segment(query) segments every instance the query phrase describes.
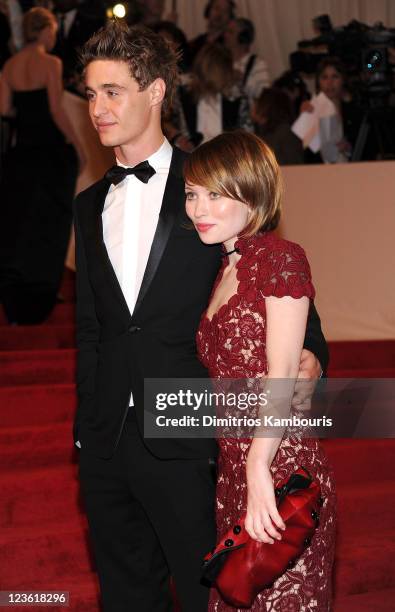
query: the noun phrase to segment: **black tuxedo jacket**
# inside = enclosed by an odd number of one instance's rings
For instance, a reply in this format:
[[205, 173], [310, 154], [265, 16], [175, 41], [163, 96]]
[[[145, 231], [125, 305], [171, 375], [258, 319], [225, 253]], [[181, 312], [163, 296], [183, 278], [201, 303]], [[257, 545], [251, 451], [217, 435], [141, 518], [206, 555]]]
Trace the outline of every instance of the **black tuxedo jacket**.
[[[208, 375], [196, 356], [195, 335], [201, 314], [207, 305], [212, 286], [220, 265], [220, 249], [217, 245], [207, 246], [201, 242], [196, 232], [191, 229], [184, 208], [185, 197], [182, 167], [185, 154], [174, 148], [158, 223], [142, 284], [133, 313], [129, 311], [107, 253], [103, 239], [102, 214], [104, 203], [110, 185], [104, 178], [77, 196], [74, 206], [76, 242], [77, 292], [77, 382], [78, 406], [74, 429], [74, 439], [80, 441], [83, 448], [97, 456], [110, 457], [116, 448], [128, 410], [129, 398], [132, 391], [139, 429], [143, 433], [143, 392], [144, 378], [201, 378]], [[163, 458], [203, 458], [216, 456], [216, 442], [211, 439], [168, 439], [146, 438], [144, 443], [154, 455]], [[317, 355], [323, 367], [327, 364], [326, 343], [321, 331], [319, 318], [313, 306], [309, 320], [305, 346]]]
[[51, 52], [62, 59], [64, 75], [66, 79], [74, 75], [74, 72], [79, 69], [79, 53], [86, 41], [106, 23], [105, 6], [99, 1], [95, 1], [90, 8], [89, 3], [85, 2], [77, 11], [68, 33], [61, 41], [59, 31], [55, 47]]

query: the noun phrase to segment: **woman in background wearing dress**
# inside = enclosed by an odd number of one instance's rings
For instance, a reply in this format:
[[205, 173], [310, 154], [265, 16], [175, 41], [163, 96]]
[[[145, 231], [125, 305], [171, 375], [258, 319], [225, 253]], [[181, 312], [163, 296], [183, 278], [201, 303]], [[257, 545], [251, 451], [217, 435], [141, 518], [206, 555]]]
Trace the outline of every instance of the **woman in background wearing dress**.
[[5, 157], [0, 186], [1, 201], [0, 218], [1, 233], [0, 242], [0, 297], [9, 323], [39, 323], [47, 317], [54, 305], [62, 276], [65, 257], [71, 228], [72, 204], [78, 171], [85, 163], [81, 145], [62, 106], [63, 87], [61, 60], [49, 54], [55, 43], [57, 27], [55, 16], [44, 8], [33, 8], [25, 14], [23, 23], [26, 46], [7, 61], [2, 72], [0, 84], [0, 115], [15, 114], [16, 136], [15, 145], [10, 148]]
[[[310, 270], [304, 251], [299, 245], [280, 238], [273, 232], [279, 221], [281, 192], [278, 166], [272, 151], [256, 136], [240, 130], [219, 136], [195, 150], [185, 163], [186, 201], [187, 213], [205, 244], [223, 243], [224, 259], [213, 289], [207, 310], [203, 313], [197, 334], [197, 344], [200, 357], [212, 378], [221, 379], [266, 377], [293, 380], [297, 378], [310, 301], [315, 297]], [[332, 470], [317, 438], [304, 438], [297, 432], [281, 437], [219, 438], [219, 450], [217, 497], [217, 527], [219, 540], [246, 511], [245, 529], [253, 539], [270, 544], [280, 537], [285, 526], [276, 508], [274, 485], [290, 476], [298, 467], [303, 466], [319, 481], [324, 502], [320, 516], [320, 523], [311, 542], [294, 566], [277, 579], [271, 588], [264, 589], [257, 597], [251, 610], [306, 611], [329, 612], [331, 605], [331, 577], [335, 539], [335, 496]], [[223, 601], [218, 592], [212, 589], [208, 612], [222, 612], [235, 609]]]

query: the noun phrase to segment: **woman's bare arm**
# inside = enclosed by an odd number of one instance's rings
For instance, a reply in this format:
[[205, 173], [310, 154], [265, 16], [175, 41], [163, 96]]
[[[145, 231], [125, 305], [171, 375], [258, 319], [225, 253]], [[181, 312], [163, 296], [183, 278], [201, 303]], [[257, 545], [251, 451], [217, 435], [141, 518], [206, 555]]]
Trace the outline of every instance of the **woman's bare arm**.
[[[284, 416], [284, 408], [290, 408], [295, 381], [298, 375], [300, 359], [304, 339], [309, 303], [309, 299], [305, 297], [298, 299], [287, 296], [282, 298], [271, 297], [265, 298], [267, 321], [266, 349], [268, 364], [268, 385], [271, 390], [270, 403], [271, 409]], [[277, 510], [270, 470], [270, 466], [276, 453], [282, 438], [278, 437], [262, 437], [254, 437], [251, 445], [247, 461], [248, 504], [246, 522], [246, 528], [251, 537], [259, 541], [270, 542], [282, 538], [276, 528], [284, 528], [285, 526]], [[281, 381], [270, 386], [270, 379], [281, 379]]]
[[0, 115], [7, 116], [12, 115], [12, 91], [10, 86], [8, 82], [7, 76], [8, 68], [6, 63], [0, 76]]
[[84, 153], [80, 142], [63, 107], [63, 96], [62, 67], [62, 63], [60, 59], [53, 56], [48, 57], [47, 88], [50, 111], [53, 119], [59, 129], [64, 135], [67, 141], [74, 145], [80, 161], [80, 171], [86, 162]]

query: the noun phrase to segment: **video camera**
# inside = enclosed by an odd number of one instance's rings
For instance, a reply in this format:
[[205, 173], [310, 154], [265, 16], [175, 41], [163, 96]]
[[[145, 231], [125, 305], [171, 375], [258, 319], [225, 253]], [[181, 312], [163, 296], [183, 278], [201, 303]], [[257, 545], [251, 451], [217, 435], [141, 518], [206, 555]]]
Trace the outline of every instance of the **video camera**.
[[311, 74], [315, 73], [319, 62], [328, 55], [340, 58], [344, 65], [349, 78], [349, 86], [353, 94], [362, 100], [367, 99], [371, 106], [374, 101], [383, 102], [393, 89], [393, 77], [395, 61], [395, 28], [387, 28], [381, 23], [370, 26], [355, 20], [344, 26], [333, 28], [329, 15], [321, 15], [313, 19], [314, 28], [320, 33], [315, 39], [298, 41], [298, 50], [290, 55], [290, 63], [292, 69], [302, 73]]

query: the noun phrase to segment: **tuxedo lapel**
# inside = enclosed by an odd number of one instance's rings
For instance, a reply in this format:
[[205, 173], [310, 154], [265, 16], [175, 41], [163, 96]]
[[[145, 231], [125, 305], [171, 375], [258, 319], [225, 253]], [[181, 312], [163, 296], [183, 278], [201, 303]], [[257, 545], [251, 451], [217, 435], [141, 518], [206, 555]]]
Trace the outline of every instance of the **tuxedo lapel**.
[[[185, 158], [184, 154], [177, 150], [173, 150], [173, 154], [159, 216], [158, 222], [143, 279], [134, 310], [133, 315], [138, 311], [153, 280], [162, 257], [175, 221], [184, 200], [184, 182], [182, 174], [182, 165]], [[91, 209], [94, 218], [87, 221], [87, 234], [92, 241], [95, 251], [95, 259], [106, 277], [108, 286], [115, 292], [121, 308], [130, 319], [130, 312], [114, 269], [109, 258], [103, 237], [103, 231], [102, 214], [106, 197], [109, 189], [109, 182], [103, 178], [99, 183], [96, 191], [94, 205]]]
[[96, 253], [97, 257], [98, 265], [102, 267], [103, 272], [107, 279], [108, 284], [116, 294], [120, 304], [120, 307], [126, 311], [130, 319], [130, 312], [114, 269], [109, 258], [107, 250], [104, 242], [103, 231], [102, 214], [106, 197], [110, 186], [108, 181], [103, 178], [98, 188], [95, 199], [93, 227], [94, 235], [94, 241], [97, 251]]
[[180, 210], [180, 205], [184, 200], [185, 195], [184, 188], [184, 182], [182, 174], [182, 164], [184, 159], [184, 155], [176, 149], [173, 149], [172, 159], [167, 180], [158, 222], [147, 264], [138, 296], [133, 314], [137, 313], [153, 280], [162, 257], [177, 215]]

